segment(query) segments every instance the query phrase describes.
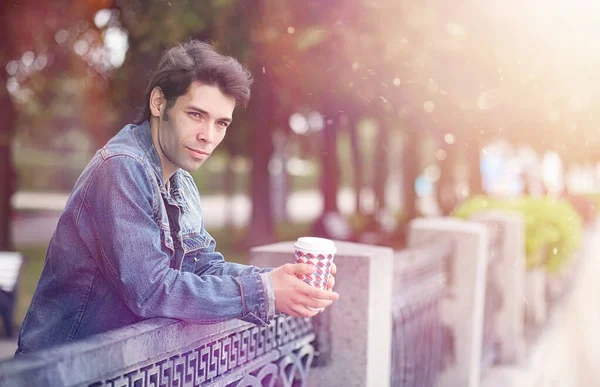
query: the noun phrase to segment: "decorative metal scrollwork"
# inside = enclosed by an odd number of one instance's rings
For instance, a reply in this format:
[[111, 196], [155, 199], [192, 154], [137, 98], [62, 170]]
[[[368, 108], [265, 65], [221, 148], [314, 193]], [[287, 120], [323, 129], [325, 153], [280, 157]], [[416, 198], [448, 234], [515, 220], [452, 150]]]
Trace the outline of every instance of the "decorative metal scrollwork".
[[208, 386], [214, 383], [233, 387], [278, 386], [306, 385], [308, 374], [315, 352], [311, 344], [314, 339], [313, 327], [310, 319], [301, 319], [280, 317], [267, 327], [251, 326], [239, 331], [227, 334], [211, 341], [195, 343], [193, 348], [160, 360], [150, 359], [148, 364], [112, 378], [90, 384], [90, 387], [108, 386], [113, 387], [167, 387]]

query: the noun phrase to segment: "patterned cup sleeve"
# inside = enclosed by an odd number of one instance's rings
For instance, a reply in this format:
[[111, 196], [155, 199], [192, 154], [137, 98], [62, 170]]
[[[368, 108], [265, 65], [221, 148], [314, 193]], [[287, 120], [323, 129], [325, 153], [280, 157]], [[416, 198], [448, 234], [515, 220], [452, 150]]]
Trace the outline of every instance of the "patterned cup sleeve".
[[323, 289], [327, 289], [327, 285], [333, 260], [334, 255], [330, 253], [326, 254], [311, 253], [296, 249], [295, 252], [295, 262], [300, 263], [311, 264], [317, 267], [317, 269], [313, 274], [309, 275], [296, 274], [297, 277], [306, 283], [317, 288]]

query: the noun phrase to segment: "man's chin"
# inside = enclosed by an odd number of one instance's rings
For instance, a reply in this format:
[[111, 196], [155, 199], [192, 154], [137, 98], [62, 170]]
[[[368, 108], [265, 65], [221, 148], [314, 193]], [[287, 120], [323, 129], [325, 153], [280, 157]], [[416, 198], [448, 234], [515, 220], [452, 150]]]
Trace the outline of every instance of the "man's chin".
[[179, 167], [182, 169], [190, 173], [194, 172], [200, 168], [200, 166], [204, 163], [204, 159], [203, 161], [198, 161], [186, 164], [186, 165]]

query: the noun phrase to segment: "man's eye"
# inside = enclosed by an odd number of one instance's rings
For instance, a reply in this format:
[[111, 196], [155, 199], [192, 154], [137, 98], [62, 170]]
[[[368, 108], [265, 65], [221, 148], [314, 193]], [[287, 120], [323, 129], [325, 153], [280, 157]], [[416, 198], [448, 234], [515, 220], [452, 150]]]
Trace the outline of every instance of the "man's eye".
[[187, 113], [192, 117], [195, 118], [201, 118], [201, 113], [195, 112], [191, 112]]
[[228, 122], [223, 121], [219, 121], [219, 126], [223, 128], [227, 128], [229, 124]]

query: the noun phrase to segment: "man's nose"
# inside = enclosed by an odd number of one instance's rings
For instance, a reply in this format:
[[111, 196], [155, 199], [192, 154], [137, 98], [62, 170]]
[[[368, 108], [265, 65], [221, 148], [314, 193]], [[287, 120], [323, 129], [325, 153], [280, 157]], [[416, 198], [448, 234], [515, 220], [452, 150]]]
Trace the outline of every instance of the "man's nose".
[[213, 124], [209, 122], [204, 122], [206, 123], [202, 123], [200, 129], [198, 133], [198, 139], [199, 141], [203, 141], [207, 143], [212, 143], [214, 140], [214, 126]]

